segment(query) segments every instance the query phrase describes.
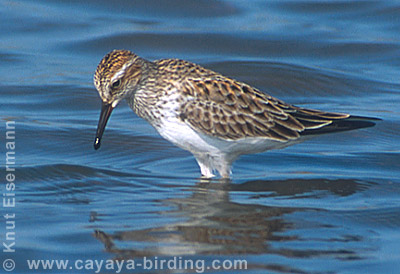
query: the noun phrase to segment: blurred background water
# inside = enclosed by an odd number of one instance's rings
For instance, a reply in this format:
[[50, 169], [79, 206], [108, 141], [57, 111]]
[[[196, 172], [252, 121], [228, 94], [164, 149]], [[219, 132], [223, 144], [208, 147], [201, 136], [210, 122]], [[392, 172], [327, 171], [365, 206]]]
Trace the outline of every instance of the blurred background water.
[[[400, 1], [302, 1], [134, 0], [99, 1], [79, 0], [2, 0], [0, 4], [0, 102], [2, 171], [2, 191], [7, 194], [5, 176], [6, 142], [6, 121], [16, 121], [15, 209], [2, 207], [2, 214], [15, 214], [16, 230], [15, 253], [0, 253], [1, 262], [8, 258], [16, 260], [16, 273], [34, 273], [27, 266], [26, 259], [132, 259], [177, 256], [187, 259], [201, 259], [209, 263], [215, 259], [247, 259], [249, 273], [396, 273], [400, 266], [400, 187], [399, 113], [400, 95]], [[93, 73], [100, 59], [112, 49], [128, 49], [147, 59], [180, 58], [192, 61], [247, 83], [288, 102], [306, 107], [377, 117], [384, 119], [372, 128], [324, 136], [282, 150], [244, 156], [234, 164], [234, 175], [230, 185], [214, 181], [207, 183], [199, 180], [199, 169], [193, 157], [164, 140], [145, 122], [136, 116], [125, 103], [115, 110], [110, 120], [99, 151], [93, 151], [93, 141], [100, 109], [100, 99], [92, 84]], [[54, 270], [39, 273], [93, 273], [93, 270]], [[0, 236], [5, 240], [6, 221], [3, 217]], [[237, 269], [217, 272], [238, 273]], [[160, 269], [150, 273], [166, 273]], [[105, 269], [101, 273], [116, 273]], [[135, 272], [147, 272], [139, 268]]]

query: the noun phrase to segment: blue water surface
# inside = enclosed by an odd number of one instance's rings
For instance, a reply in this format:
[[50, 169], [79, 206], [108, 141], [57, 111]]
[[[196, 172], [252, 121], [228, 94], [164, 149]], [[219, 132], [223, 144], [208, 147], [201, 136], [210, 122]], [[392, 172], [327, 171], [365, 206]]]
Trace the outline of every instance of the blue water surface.
[[[131, 260], [197, 260], [210, 267], [175, 270], [138, 267], [123, 273], [397, 273], [400, 266], [400, 107], [400, 1], [313, 1], [173, 0], [100, 1], [86, 0], [2, 0], [0, 4], [0, 98], [2, 177], [2, 192], [5, 199], [15, 197], [15, 207], [2, 207], [1, 238], [6, 245], [15, 241], [14, 252], [0, 252], [1, 264], [10, 258], [17, 264], [13, 273], [95, 273], [89, 266], [78, 269], [72, 264], [77, 261], [104, 260], [114, 261]], [[124, 102], [114, 112], [109, 122], [99, 152], [92, 149], [101, 103], [92, 80], [97, 64], [106, 53], [114, 49], [128, 49], [147, 59], [180, 58], [195, 62], [233, 78], [243, 81], [287, 102], [306, 107], [382, 118], [380, 122], [371, 128], [323, 136], [280, 150], [244, 156], [234, 163], [232, 182], [202, 181], [197, 164], [192, 156], [162, 139], [151, 126], [136, 116]], [[70, 260], [67, 269], [29, 269], [27, 260]], [[212, 261], [247, 260], [247, 270], [211, 268]], [[15, 131], [15, 158], [14, 171], [6, 171], [7, 152], [14, 151], [6, 145], [9, 131]], [[6, 175], [15, 174], [15, 189], [7, 189]], [[6, 121], [15, 121], [15, 130], [7, 128]], [[115, 269], [103, 269], [99, 273], [117, 273]]]

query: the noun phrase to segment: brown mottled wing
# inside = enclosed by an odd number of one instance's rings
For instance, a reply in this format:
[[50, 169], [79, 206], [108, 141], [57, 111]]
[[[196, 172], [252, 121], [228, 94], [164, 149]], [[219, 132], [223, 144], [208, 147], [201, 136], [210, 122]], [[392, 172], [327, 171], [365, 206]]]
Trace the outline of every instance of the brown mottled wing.
[[292, 106], [259, 91], [245, 84], [218, 75], [208, 80], [193, 79], [186, 81], [183, 87], [183, 92], [191, 98], [182, 106], [181, 113], [181, 118], [191, 125], [194, 129], [209, 135], [225, 139], [235, 140], [247, 137], [265, 137], [273, 140], [282, 141], [286, 141], [299, 138], [301, 133], [308, 129], [314, 129], [322, 127], [331, 123], [333, 119], [342, 119], [349, 116], [345, 114], [336, 114], [304, 109]]

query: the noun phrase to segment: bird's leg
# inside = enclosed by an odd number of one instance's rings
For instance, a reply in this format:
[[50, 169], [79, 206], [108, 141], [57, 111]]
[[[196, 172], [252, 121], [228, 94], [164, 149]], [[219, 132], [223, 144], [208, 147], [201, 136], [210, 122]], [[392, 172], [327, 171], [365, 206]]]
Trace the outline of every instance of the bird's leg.
[[217, 170], [220, 175], [221, 178], [230, 178], [231, 172], [231, 168], [232, 160], [228, 160], [228, 158], [224, 154], [216, 155], [209, 154], [205, 154], [197, 155], [195, 156], [199, 165], [201, 169], [202, 176], [207, 177], [205, 178], [210, 178], [215, 176], [212, 172], [213, 170]]
[[195, 157], [199, 166], [200, 166], [202, 176], [206, 178], [211, 178], [216, 176], [213, 173], [213, 169], [210, 162], [208, 155], [204, 154], [196, 154]]

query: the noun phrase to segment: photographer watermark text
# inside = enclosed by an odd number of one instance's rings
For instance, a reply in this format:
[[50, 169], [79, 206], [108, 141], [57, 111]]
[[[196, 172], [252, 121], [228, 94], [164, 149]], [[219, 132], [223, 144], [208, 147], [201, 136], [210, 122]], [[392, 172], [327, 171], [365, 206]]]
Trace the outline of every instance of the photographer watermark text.
[[15, 139], [15, 121], [6, 121], [5, 142], [5, 147], [6, 151], [4, 156], [5, 160], [5, 178], [2, 178], [5, 182], [2, 187], [3, 192], [2, 207], [3, 217], [5, 229], [5, 235], [2, 235], [2, 251], [6, 256], [2, 263], [3, 269], [8, 272], [14, 270], [15, 266], [14, 260], [10, 258], [13, 253], [15, 253], [16, 237], [15, 226], [16, 228], [15, 214], [14, 209], [16, 205], [15, 190], [15, 178], [16, 180], [15, 171], [16, 160], [15, 151], [16, 146]]
[[42, 272], [46, 270], [60, 270], [83, 271], [91, 271], [95, 273], [99, 273], [106, 270], [117, 273], [133, 271], [138, 269], [145, 270], [189, 270], [194, 271], [197, 273], [203, 273], [208, 270], [243, 270], [247, 269], [247, 261], [243, 259], [230, 259], [220, 260], [216, 259], [209, 261], [209, 262], [203, 259], [189, 259], [177, 256], [166, 258], [160, 258], [156, 257], [144, 257], [140, 259], [116, 260], [77, 260], [73, 261], [67, 260], [27, 260], [28, 268], [32, 270], [40, 270]]

